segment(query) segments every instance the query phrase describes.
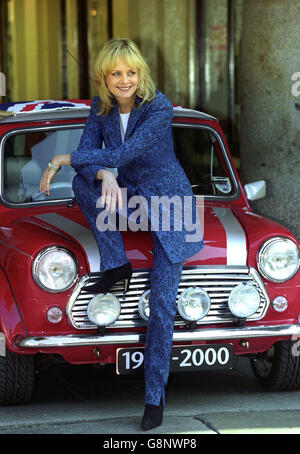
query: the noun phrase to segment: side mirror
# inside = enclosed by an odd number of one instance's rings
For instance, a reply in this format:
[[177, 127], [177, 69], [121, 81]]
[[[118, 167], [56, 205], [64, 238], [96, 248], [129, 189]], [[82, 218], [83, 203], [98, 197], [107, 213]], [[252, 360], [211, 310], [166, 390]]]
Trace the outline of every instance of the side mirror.
[[247, 199], [251, 201], [261, 199], [265, 197], [266, 195], [266, 183], [264, 180], [261, 180], [250, 183], [249, 183], [244, 186], [244, 191], [245, 189]]

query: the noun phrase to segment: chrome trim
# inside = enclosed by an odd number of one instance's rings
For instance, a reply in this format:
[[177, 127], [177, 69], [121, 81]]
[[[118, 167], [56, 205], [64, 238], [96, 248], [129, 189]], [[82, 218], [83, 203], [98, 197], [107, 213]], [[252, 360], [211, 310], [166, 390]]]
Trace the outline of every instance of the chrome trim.
[[0, 333], [0, 357], [6, 357], [6, 349], [5, 336], [1, 331]]
[[[295, 276], [299, 269], [300, 263], [300, 259], [299, 248], [296, 243], [289, 238], [281, 236], [277, 236], [270, 238], [263, 243], [260, 247], [257, 253], [257, 266], [260, 273], [265, 279], [271, 282], [279, 283], [286, 282], [290, 279]], [[264, 251], [269, 244], [273, 242], [277, 242], [278, 241], [291, 241], [296, 247], [298, 251], [298, 265], [295, 271], [291, 276], [286, 279], [282, 280], [272, 279], [262, 270], [260, 263], [261, 257]]]
[[75, 239], [81, 246], [85, 251], [90, 269], [90, 272], [98, 272], [100, 268], [100, 255], [98, 247], [95, 238], [90, 230], [78, 223], [56, 213], [48, 213], [44, 214], [36, 215], [34, 217], [39, 219], [63, 231]]
[[[228, 298], [231, 291], [235, 286], [243, 282], [251, 283], [260, 292], [261, 303], [258, 311], [246, 320], [255, 321], [263, 318], [269, 306], [270, 302], [262, 281], [255, 269], [242, 266], [220, 266], [210, 266], [184, 267], [179, 285], [177, 299], [186, 288], [193, 286], [199, 286], [209, 293], [211, 301], [211, 309], [205, 317], [197, 322], [197, 324], [232, 323], [236, 320], [228, 308]], [[109, 291], [119, 298], [121, 305], [121, 314], [117, 321], [108, 327], [110, 329], [145, 327], [146, 323], [139, 314], [138, 305], [141, 295], [150, 288], [150, 269], [134, 270], [131, 280], [130, 290], [124, 294], [124, 284], [122, 280]], [[67, 303], [66, 312], [70, 324], [77, 329], [97, 329], [87, 318], [87, 306], [94, 294], [83, 290], [84, 285], [90, 283], [99, 278], [99, 274], [90, 275], [86, 274], [79, 279]], [[177, 312], [174, 322], [175, 326], [186, 326], [186, 322]]]
[[[78, 275], [78, 264], [76, 258], [72, 252], [66, 248], [65, 247], [57, 246], [53, 246], [51, 247], [47, 247], [41, 250], [36, 256], [32, 263], [31, 272], [32, 270], [32, 276], [34, 281], [38, 287], [50, 293], [58, 293], [63, 292], [67, 290], [72, 287], [77, 279]], [[42, 256], [49, 252], [60, 251], [62, 251], [61, 250], [67, 253], [73, 258], [76, 268], [76, 273], [71, 283], [66, 287], [62, 289], [56, 290], [58, 289], [51, 289], [43, 285], [39, 280], [37, 276], [36, 269], [40, 260]]]
[[213, 207], [212, 210], [218, 218], [222, 225], [225, 231], [226, 236], [227, 248], [227, 265], [246, 265], [247, 261], [247, 246], [245, 233], [240, 223], [229, 208]]
[[196, 118], [208, 120], [213, 120], [218, 121], [217, 118], [212, 116], [212, 115], [205, 113], [204, 112], [186, 108], [179, 106], [177, 106], [173, 108], [174, 112], [174, 117], [181, 117]]
[[[173, 342], [180, 342], [220, 340], [246, 339], [265, 337], [290, 337], [295, 336], [300, 337], [300, 325], [291, 325], [252, 326], [248, 326], [241, 328], [205, 328], [192, 331], [184, 330], [179, 330], [174, 332], [173, 337]], [[136, 344], [145, 343], [145, 334], [135, 333], [130, 332], [126, 333], [122, 332], [117, 334], [112, 333], [108, 333], [104, 335], [76, 335], [30, 336], [26, 336], [16, 340], [16, 344], [21, 348], [41, 348], [68, 347], [121, 344]]]

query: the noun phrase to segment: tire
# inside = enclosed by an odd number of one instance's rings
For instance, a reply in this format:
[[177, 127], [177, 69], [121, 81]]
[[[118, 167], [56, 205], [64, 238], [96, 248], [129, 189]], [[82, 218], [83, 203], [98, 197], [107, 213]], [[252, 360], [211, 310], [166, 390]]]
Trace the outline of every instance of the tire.
[[31, 400], [34, 388], [35, 378], [35, 365], [34, 356], [17, 354], [6, 350], [6, 357], [0, 357], [0, 405], [12, 405], [25, 404]]
[[256, 380], [267, 390], [274, 391], [288, 391], [300, 389], [300, 372], [299, 363], [300, 353], [297, 349], [297, 344], [299, 341], [286, 340], [288, 341], [281, 341], [276, 343], [267, 351], [256, 355], [250, 359], [251, 367]]

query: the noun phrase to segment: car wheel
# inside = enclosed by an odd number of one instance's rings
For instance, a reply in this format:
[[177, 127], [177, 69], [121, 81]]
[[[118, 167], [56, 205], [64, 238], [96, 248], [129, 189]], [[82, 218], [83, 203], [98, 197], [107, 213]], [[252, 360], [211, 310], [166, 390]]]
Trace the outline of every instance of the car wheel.
[[270, 349], [265, 352], [257, 354], [250, 359], [252, 370], [257, 381], [266, 389], [273, 391], [282, 391], [295, 390], [300, 388], [300, 381], [299, 358], [300, 353], [297, 349], [297, 344], [299, 341], [286, 340], [275, 343]]
[[35, 377], [35, 365], [34, 356], [17, 354], [6, 350], [6, 357], [0, 357], [0, 405], [12, 405], [23, 404], [31, 400], [34, 387]]

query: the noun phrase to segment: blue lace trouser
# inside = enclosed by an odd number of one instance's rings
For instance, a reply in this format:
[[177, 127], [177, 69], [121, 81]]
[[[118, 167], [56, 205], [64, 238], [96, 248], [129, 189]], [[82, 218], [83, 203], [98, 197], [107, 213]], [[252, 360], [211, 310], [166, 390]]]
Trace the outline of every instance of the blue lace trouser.
[[[183, 262], [174, 264], [170, 261], [154, 231], [151, 231], [153, 242], [153, 266], [150, 278], [151, 290], [149, 302], [150, 306], [150, 315], [147, 325], [144, 366], [145, 384], [145, 403], [159, 406], [160, 400], [165, 406], [165, 387], [167, 383], [169, 372], [169, 366], [173, 335], [174, 319], [176, 311], [176, 298], [182, 270]], [[90, 186], [81, 175], [76, 175], [73, 181], [73, 190], [78, 204], [85, 217], [96, 240], [100, 254], [102, 271], [120, 266], [128, 262], [124, 247], [122, 236], [119, 230], [111, 231], [101, 231], [97, 229], [96, 222], [97, 216], [101, 210], [96, 208], [96, 203], [101, 194], [101, 180]]]

